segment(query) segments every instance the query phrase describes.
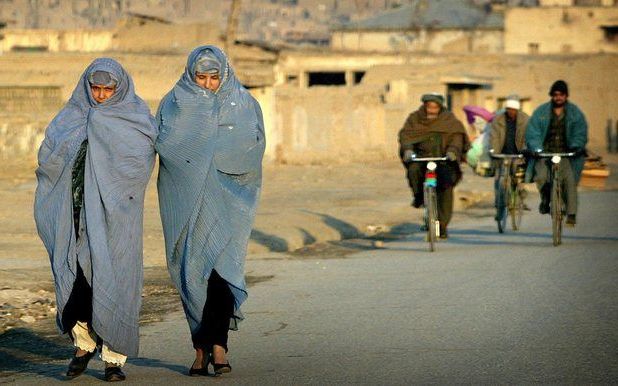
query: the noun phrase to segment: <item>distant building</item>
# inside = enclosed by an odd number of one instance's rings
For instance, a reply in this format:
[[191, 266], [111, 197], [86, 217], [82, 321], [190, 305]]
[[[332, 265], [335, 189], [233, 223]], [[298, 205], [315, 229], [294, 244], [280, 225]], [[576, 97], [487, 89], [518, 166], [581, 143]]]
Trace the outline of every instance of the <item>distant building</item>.
[[[551, 0], [541, 0], [543, 7], [531, 8], [507, 8], [505, 12], [505, 23], [504, 46], [505, 53], [512, 54], [580, 54], [610, 52], [614, 53], [618, 52], [618, 7], [613, 4], [609, 7], [607, 1], [598, 1], [599, 6], [576, 6], [582, 1]], [[586, 1], [587, 5], [593, 1]]]
[[361, 21], [347, 23], [332, 29], [331, 46], [334, 50], [373, 52], [416, 52], [439, 53], [443, 52], [456, 53], [493, 53], [502, 51], [504, 21], [502, 13], [493, 11], [491, 5], [478, 6], [470, 2], [459, 0], [416, 0], [410, 5], [401, 7]]

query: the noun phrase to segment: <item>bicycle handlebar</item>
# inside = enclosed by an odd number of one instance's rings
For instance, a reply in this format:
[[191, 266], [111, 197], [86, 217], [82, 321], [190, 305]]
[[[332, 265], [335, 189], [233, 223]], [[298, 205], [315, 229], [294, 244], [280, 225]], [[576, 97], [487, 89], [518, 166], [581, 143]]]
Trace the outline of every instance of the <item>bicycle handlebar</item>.
[[548, 153], [543, 152], [539, 153], [535, 153], [535, 154], [537, 157], [546, 158], [551, 158], [555, 156], [562, 157], [572, 157], [576, 155], [578, 153], [574, 152], [556, 153]]
[[491, 153], [490, 151], [490, 155], [492, 158], [503, 159], [520, 159], [524, 158], [524, 155], [522, 154], [505, 154]]
[[430, 161], [428, 162], [434, 161], [432, 162], [441, 161], [448, 161], [448, 158], [446, 157], [426, 157], [420, 158], [416, 157], [412, 157], [408, 159], [408, 160], [412, 162], [425, 162]]

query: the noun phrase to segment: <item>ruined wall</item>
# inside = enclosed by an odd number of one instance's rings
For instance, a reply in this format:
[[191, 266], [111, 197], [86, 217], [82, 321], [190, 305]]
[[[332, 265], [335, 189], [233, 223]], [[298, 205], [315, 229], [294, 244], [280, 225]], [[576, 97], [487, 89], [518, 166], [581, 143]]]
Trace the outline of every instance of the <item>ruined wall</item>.
[[4, 38], [0, 40], [0, 53], [5, 52], [9, 52], [15, 48], [22, 49], [36, 49], [45, 50], [51, 52], [102, 52], [110, 49], [112, 45], [113, 31], [108, 30], [24, 30], [11, 29], [2, 32]]
[[618, 7], [573, 7], [567, 8], [555, 7], [539, 8], [507, 8], [505, 14], [505, 32], [504, 39], [505, 53], [514, 54], [557, 54], [580, 53], [618, 52], [618, 38], [607, 39], [601, 26], [618, 26]]
[[[453, 75], [464, 74], [473, 82], [479, 79], [489, 83], [488, 87], [477, 89], [469, 92], [469, 100], [460, 101], [460, 105], [476, 103], [490, 110], [496, 110], [500, 99], [515, 93], [526, 99], [523, 110], [530, 113], [539, 105], [549, 100], [548, 92], [551, 85], [556, 79], [563, 79], [568, 82], [570, 90], [570, 100], [581, 108], [586, 115], [589, 125], [589, 148], [602, 152], [605, 147], [605, 129], [607, 120], [611, 119], [615, 122], [618, 118], [618, 55], [598, 55], [548, 56], [528, 57], [513, 55], [496, 55], [477, 58], [466, 56], [435, 56], [415, 65], [375, 67], [368, 72], [364, 80], [365, 85], [373, 84], [377, 87], [399, 78], [399, 86], [387, 95], [387, 100], [392, 100], [394, 104], [405, 104], [405, 95], [402, 90], [408, 90], [408, 110], [417, 109], [421, 94], [430, 91], [446, 92]], [[460, 111], [454, 111], [463, 120], [464, 114]]]
[[360, 86], [352, 87], [324, 87], [301, 89], [290, 87], [280, 87], [276, 89], [276, 124], [269, 140], [275, 148], [276, 161], [287, 163], [335, 162], [380, 159], [385, 157], [393, 137], [385, 132], [385, 112], [380, 92], [370, 88]]
[[35, 152], [44, 137], [44, 130], [49, 121], [62, 105], [61, 90], [59, 86], [0, 86], [0, 159], [3, 163], [24, 162], [33, 163], [35, 159]]
[[207, 44], [221, 45], [222, 41], [217, 27], [209, 24], [174, 24], [152, 23], [140, 24], [135, 22], [131, 22], [123, 25], [116, 30], [111, 48], [116, 51], [127, 52], [147, 52], [162, 53], [187, 51], [197, 46]]
[[[469, 100], [461, 99], [460, 105], [473, 102], [492, 110], [498, 107], [499, 99], [515, 93], [526, 99], [524, 110], [529, 111], [549, 99], [547, 94], [551, 83], [557, 79], [564, 79], [569, 83], [572, 101], [582, 108], [590, 124], [590, 149], [602, 151], [605, 147], [605, 126], [608, 119], [618, 120], [618, 54], [557, 56], [483, 55], [369, 55], [316, 52], [285, 52], [277, 66], [277, 74], [300, 74], [313, 69], [330, 70], [363, 69], [367, 71], [360, 84], [353, 86], [319, 86], [300, 88], [283, 83], [272, 87], [255, 88], [251, 91], [262, 107], [266, 128], [266, 159], [292, 163], [327, 162], [345, 162], [354, 158], [367, 159], [393, 158], [397, 157], [397, 133], [408, 113], [419, 107], [421, 94], [430, 91], [447, 92], [451, 82], [480, 82], [488, 85], [466, 94]], [[25, 85], [57, 84], [60, 104], [69, 97], [82, 71], [98, 55], [90, 54], [33, 54], [0, 55], [0, 84]], [[117, 54], [112, 56], [122, 62], [134, 78], [137, 93], [149, 102], [154, 113], [161, 97], [171, 89], [183, 71], [186, 55]], [[0, 118], [0, 137], [8, 138], [1, 147], [3, 157], [13, 159], [18, 155], [27, 153], [33, 158], [41, 138], [42, 130], [58, 109], [52, 112], [26, 107], [21, 113], [15, 107], [11, 125], [7, 126], [6, 115]], [[42, 93], [38, 99], [48, 99]]]
[[182, 24], [170, 24], [153, 21], [130, 19], [119, 24], [116, 28], [95, 30], [62, 30], [18, 29], [4, 30], [2, 34], [4, 38], [0, 40], [0, 53], [16, 50], [26, 51], [31, 50], [46, 51], [54, 53], [63, 52], [67, 53], [76, 52], [86, 53], [112, 51], [149, 53], [177, 53], [186, 51], [199, 45], [208, 44], [220, 45], [222, 42], [217, 25], [204, 23]]
[[331, 37], [331, 48], [335, 50], [370, 52], [430, 52], [434, 53], [447, 52], [477, 52], [492, 53], [501, 52], [503, 48], [503, 34], [502, 30], [482, 29], [469, 31], [456, 29], [432, 30], [423, 30], [409, 31], [334, 31]]

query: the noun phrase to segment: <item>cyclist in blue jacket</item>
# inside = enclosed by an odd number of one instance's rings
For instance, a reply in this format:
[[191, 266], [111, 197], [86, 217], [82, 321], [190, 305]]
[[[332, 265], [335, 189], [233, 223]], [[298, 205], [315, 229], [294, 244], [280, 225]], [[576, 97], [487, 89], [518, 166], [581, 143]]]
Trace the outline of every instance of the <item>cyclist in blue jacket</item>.
[[[567, 215], [566, 225], [571, 226], [576, 225], [577, 201], [577, 185], [582, 172], [585, 159], [585, 146], [588, 140], [588, 127], [585, 116], [576, 105], [568, 101], [569, 93], [567, 82], [558, 80], [552, 85], [549, 94], [552, 100], [539, 106], [534, 112], [528, 123], [526, 134], [526, 143], [529, 150], [535, 152], [559, 153], [566, 152], [577, 152], [576, 156], [571, 158], [563, 157], [560, 163], [560, 173], [565, 189], [565, 200]], [[529, 181], [533, 179], [537, 184], [541, 196], [540, 213], [545, 214], [549, 213], [551, 187], [550, 182], [550, 170], [549, 159], [532, 159], [528, 167], [527, 173]]]

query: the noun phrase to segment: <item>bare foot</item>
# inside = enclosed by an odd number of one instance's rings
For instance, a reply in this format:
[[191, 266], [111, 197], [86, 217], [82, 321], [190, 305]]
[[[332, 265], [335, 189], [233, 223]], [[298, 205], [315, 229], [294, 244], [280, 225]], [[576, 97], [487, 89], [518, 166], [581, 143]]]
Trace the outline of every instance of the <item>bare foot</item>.
[[194, 362], [192, 366], [193, 369], [200, 369], [204, 367], [204, 351], [201, 349], [196, 349], [196, 357]]
[[225, 349], [221, 346], [217, 345], [213, 345], [213, 359], [215, 364], [227, 364], [228, 362], [226, 358], [226, 353]]

